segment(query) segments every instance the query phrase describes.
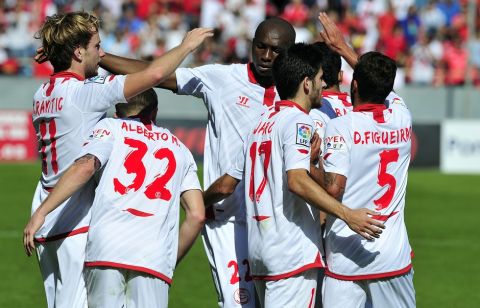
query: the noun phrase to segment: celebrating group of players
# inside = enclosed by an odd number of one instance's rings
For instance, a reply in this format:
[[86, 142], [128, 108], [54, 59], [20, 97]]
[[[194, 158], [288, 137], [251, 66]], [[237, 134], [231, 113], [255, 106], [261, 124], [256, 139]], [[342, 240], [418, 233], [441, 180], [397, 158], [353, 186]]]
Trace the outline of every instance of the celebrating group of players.
[[[39, 61], [49, 60], [55, 69], [50, 81], [42, 85], [34, 96], [33, 123], [37, 132], [42, 162], [42, 174], [34, 196], [31, 219], [24, 230], [24, 247], [29, 256], [36, 250], [44, 282], [48, 307], [167, 307], [169, 287], [175, 267], [201, 232], [221, 307], [332, 307], [415, 307], [411, 253], [404, 222], [405, 193], [410, 155], [411, 116], [402, 99], [392, 92], [396, 69], [394, 61], [379, 53], [370, 52], [358, 58], [326, 14], [320, 13], [323, 43], [295, 44], [295, 31], [289, 23], [279, 18], [267, 19], [258, 26], [252, 43], [252, 62], [247, 64], [210, 65], [194, 68], [177, 68], [185, 57], [213, 34], [211, 29], [194, 29], [187, 34], [181, 44], [151, 63], [105, 54], [100, 46], [97, 18], [87, 13], [77, 12], [48, 17], [39, 32], [43, 45]], [[157, 100], [153, 86], [169, 89], [181, 95], [192, 95], [202, 99], [208, 111], [208, 119], [204, 158], [204, 185], [207, 189], [202, 193], [196, 173], [196, 165], [189, 150], [167, 129], [156, 126]], [[350, 96], [339, 89], [341, 55], [354, 69]], [[114, 74], [106, 77], [96, 76], [99, 64]], [[101, 119], [113, 104], [118, 118]], [[187, 214], [184, 222], [179, 226], [179, 203]], [[315, 303], [317, 292], [322, 294], [322, 302]], [[319, 269], [325, 269], [325, 278], [319, 278]]]

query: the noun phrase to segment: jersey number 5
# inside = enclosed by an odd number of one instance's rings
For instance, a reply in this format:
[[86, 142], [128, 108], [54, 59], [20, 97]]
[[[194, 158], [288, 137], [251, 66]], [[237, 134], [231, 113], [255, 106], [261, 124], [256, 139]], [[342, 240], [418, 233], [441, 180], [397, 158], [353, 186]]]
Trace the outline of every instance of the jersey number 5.
[[380, 153], [380, 161], [378, 171], [378, 179], [377, 183], [382, 187], [388, 185], [387, 191], [379, 198], [374, 201], [377, 211], [387, 208], [390, 204], [393, 198], [396, 186], [396, 181], [395, 177], [387, 172], [388, 164], [398, 161], [399, 155], [398, 149], [393, 149], [389, 150], [385, 150]]
[[259, 186], [255, 192], [254, 173], [255, 165], [257, 153], [257, 142], [253, 142], [250, 148], [249, 152], [252, 163], [250, 176], [249, 195], [250, 199], [254, 202], [254, 198], [258, 203], [260, 197], [264, 190], [267, 182], [267, 171], [270, 161], [271, 155], [272, 143], [269, 139], [268, 141], [262, 141], [258, 147], [258, 155], [264, 155], [263, 166], [263, 178]]
[[[135, 178], [133, 179], [131, 184], [127, 185], [122, 184], [118, 178], [114, 178], [114, 190], [123, 196], [131, 190], [136, 191], [142, 187], [146, 176], [146, 169], [142, 160], [148, 149], [146, 144], [142, 141], [126, 137], [125, 136], [124, 143], [134, 149], [128, 153], [123, 164], [128, 174], [135, 174]], [[160, 175], [156, 175], [154, 180], [146, 186], [144, 193], [147, 198], [152, 199], [160, 199], [168, 202], [172, 196], [171, 192], [166, 187], [166, 185], [173, 175], [176, 169], [176, 161], [173, 152], [167, 148], [162, 148], [154, 152], [154, 157], [159, 160], [166, 159], [168, 160], [167, 168], [164, 174]]]

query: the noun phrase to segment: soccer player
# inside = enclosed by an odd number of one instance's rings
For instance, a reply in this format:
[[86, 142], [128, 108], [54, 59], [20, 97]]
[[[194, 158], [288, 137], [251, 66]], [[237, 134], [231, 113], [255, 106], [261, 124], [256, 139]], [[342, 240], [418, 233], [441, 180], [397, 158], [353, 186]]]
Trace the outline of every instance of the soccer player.
[[410, 160], [412, 125], [411, 115], [402, 99], [392, 92], [396, 71], [396, 66], [393, 60], [377, 52], [370, 52], [363, 55], [357, 60], [353, 52], [344, 42], [339, 30], [325, 15], [319, 15], [325, 30], [322, 36], [327, 37], [327, 42], [355, 67], [351, 87], [351, 95], [354, 108], [352, 112], [332, 120], [328, 123], [325, 137], [327, 141], [323, 157], [327, 191], [353, 209], [367, 207], [382, 214], [373, 216], [376, 220], [383, 221], [386, 227], [380, 238], [372, 241], [364, 240], [350, 230], [344, 222], [333, 217], [328, 216], [326, 227], [326, 249], [327, 267], [323, 290], [323, 307], [415, 307], [415, 295], [411, 260], [412, 250], [409, 243], [404, 218], [405, 198], [408, 168]]
[[310, 155], [310, 141], [313, 135], [314, 123], [308, 114], [311, 108], [319, 106], [323, 84], [321, 64], [323, 59], [312, 45], [296, 44], [278, 56], [273, 65], [273, 72], [276, 86], [282, 100], [277, 102], [259, 120], [247, 139], [243, 152], [238, 155], [234, 167], [212, 184], [204, 194], [204, 199], [207, 206], [231, 194], [240, 180], [245, 176], [245, 190], [248, 233], [249, 257], [252, 274], [262, 307], [314, 307], [317, 282], [317, 269], [325, 266], [322, 260], [322, 249], [318, 208], [345, 221], [354, 230], [368, 239], [378, 236], [383, 225], [368, 216], [377, 214], [373, 211], [364, 209], [352, 210], [330, 197], [308, 174], [311, 168]]
[[[281, 51], [295, 42], [295, 31], [289, 23], [279, 18], [271, 18], [262, 22], [256, 30], [252, 47], [252, 64], [206, 65], [192, 69], [186, 68], [179, 68], [159, 86], [173, 91], [181, 95], [192, 95], [202, 99], [208, 111], [208, 120], [204, 154], [204, 184], [207, 188], [215, 180], [224, 174], [233, 163], [237, 154], [242, 151], [245, 138], [262, 113], [278, 99], [271, 72], [273, 61]], [[254, 286], [250, 276], [247, 248], [247, 234], [245, 218], [243, 186], [242, 182], [233, 195], [222, 202], [216, 203], [210, 208], [211, 212], [202, 233], [205, 247], [218, 295], [219, 307], [255, 307]], [[134, 72], [146, 65], [145, 62], [130, 60], [106, 54], [101, 63], [109, 71], [124, 73]]]
[[[25, 249], [31, 253], [34, 248], [33, 235], [45, 220], [45, 216], [82, 188], [100, 168], [104, 168], [94, 199], [85, 259], [88, 307], [168, 307], [168, 291], [175, 265], [186, 253], [203, 227], [205, 214], [200, 185], [196, 173], [197, 169], [191, 153], [179, 140], [166, 129], [154, 125], [157, 112], [157, 96], [151, 89], [129, 100], [129, 104], [117, 105], [117, 115], [126, 116], [122, 119], [105, 119], [97, 123], [75, 162], [64, 173], [53, 190], [33, 215], [25, 230]], [[178, 225], [180, 200], [186, 212], [186, 217], [179, 230]]]
[[[163, 57], [153, 62], [141, 72], [124, 76], [115, 76], [103, 77], [97, 76], [98, 63], [105, 54], [100, 45], [100, 38], [98, 32], [99, 22], [97, 18], [85, 12], [75, 12], [47, 17], [38, 34], [38, 38], [42, 40], [43, 54], [53, 65], [54, 73], [48, 82], [40, 86], [33, 99], [33, 122], [39, 142], [39, 153], [42, 159], [42, 173], [33, 198], [32, 214], [49, 194], [60, 177], [74, 160], [91, 129], [104, 116], [106, 111], [116, 103], [120, 103], [160, 82], [167, 76], [171, 74], [187, 55], [195, 49], [208, 36], [213, 35], [210, 29], [196, 29], [188, 33], [181, 44]], [[93, 200], [93, 180], [84, 186], [83, 191], [75, 194], [47, 217], [45, 223], [35, 236], [37, 244], [37, 255], [44, 282], [48, 307], [86, 307], [86, 292], [82, 273], [89, 220], [89, 208]]]

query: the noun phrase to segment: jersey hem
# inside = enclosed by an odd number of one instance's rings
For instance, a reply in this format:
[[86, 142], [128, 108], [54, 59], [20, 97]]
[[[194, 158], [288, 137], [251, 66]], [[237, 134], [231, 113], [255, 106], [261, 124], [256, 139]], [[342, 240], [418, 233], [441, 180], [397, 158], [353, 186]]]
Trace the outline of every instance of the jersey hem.
[[68, 232], [62, 233], [56, 235], [45, 237], [34, 238], [34, 241], [40, 243], [49, 242], [58, 240], [73, 236], [80, 234], [87, 233], [89, 229], [89, 226], [85, 226]]
[[162, 280], [171, 285], [172, 281], [172, 279], [165, 275], [161, 273], [148, 268], [137, 266], [119, 263], [115, 262], [103, 261], [94, 261], [90, 262], [86, 262], [83, 264], [87, 267], [109, 267], [126, 269], [146, 273]]
[[325, 267], [321, 260], [320, 254], [318, 254], [317, 257], [313, 263], [307, 264], [299, 268], [289, 272], [276, 275], [252, 275], [253, 279], [256, 280], [265, 280], [270, 281], [279, 280], [291, 277], [301, 273], [308, 270], [316, 268], [325, 268]]
[[408, 266], [402, 269], [394, 271], [388, 272], [371, 274], [355, 275], [342, 275], [330, 272], [328, 268], [328, 266], [325, 271], [325, 275], [340, 280], [352, 281], [361, 280], [365, 280], [378, 279], [394, 277], [395, 276], [399, 276], [407, 273], [411, 270], [412, 266], [411, 262]]

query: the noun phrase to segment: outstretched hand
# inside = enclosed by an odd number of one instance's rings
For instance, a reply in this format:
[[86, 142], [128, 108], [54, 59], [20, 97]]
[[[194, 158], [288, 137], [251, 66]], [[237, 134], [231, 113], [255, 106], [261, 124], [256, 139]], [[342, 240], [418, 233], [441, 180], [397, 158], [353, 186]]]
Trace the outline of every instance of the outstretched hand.
[[325, 12], [320, 12], [318, 18], [323, 27], [323, 30], [319, 32], [322, 38], [329, 48], [338, 53], [347, 45], [342, 33], [338, 27], [335, 24], [328, 16]]
[[43, 47], [38, 47], [40, 48], [37, 48], [35, 57], [34, 58], [35, 61], [40, 64], [46, 62], [48, 60]]
[[40, 214], [36, 211], [32, 216], [30, 220], [27, 224], [24, 230], [23, 241], [24, 248], [27, 255], [28, 256], [32, 256], [34, 249], [35, 251], [34, 236], [35, 234], [38, 230], [43, 224], [45, 220], [45, 216]]
[[349, 228], [363, 237], [368, 240], [372, 240], [375, 238], [379, 238], [382, 231], [385, 227], [384, 224], [370, 217], [375, 216], [381, 214], [379, 213], [365, 208], [353, 210], [347, 208], [345, 215], [345, 221], [349, 227]]
[[207, 37], [212, 37], [214, 33], [212, 28], [195, 28], [187, 33], [184, 38], [182, 42], [182, 45], [190, 51], [188, 52], [192, 52], [200, 46]]

